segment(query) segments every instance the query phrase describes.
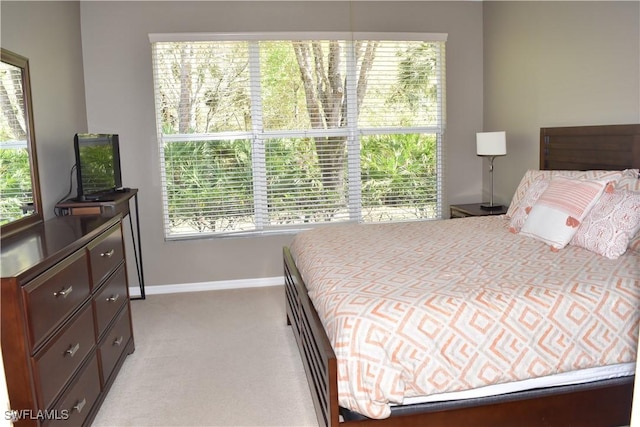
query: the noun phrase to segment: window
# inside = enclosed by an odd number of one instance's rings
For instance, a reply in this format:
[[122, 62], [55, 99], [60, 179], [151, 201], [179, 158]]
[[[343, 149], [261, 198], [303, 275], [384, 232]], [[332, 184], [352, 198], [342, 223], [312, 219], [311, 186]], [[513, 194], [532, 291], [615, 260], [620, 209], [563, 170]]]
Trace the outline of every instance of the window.
[[442, 178], [445, 95], [445, 34], [315, 34], [283, 34], [216, 35], [202, 34], [150, 35], [153, 53], [157, 123], [163, 188], [165, 232], [168, 239], [208, 235], [236, 235], [297, 230], [314, 224], [350, 221], [373, 222], [441, 218], [442, 214]]

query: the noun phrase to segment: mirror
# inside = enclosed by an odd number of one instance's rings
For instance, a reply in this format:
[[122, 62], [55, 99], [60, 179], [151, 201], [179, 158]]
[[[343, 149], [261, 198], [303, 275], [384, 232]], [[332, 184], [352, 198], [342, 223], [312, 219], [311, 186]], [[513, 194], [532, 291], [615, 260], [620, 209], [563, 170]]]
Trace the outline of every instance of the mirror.
[[0, 77], [0, 226], [3, 237], [43, 220], [38, 173], [29, 69], [28, 59], [5, 49], [1, 49]]

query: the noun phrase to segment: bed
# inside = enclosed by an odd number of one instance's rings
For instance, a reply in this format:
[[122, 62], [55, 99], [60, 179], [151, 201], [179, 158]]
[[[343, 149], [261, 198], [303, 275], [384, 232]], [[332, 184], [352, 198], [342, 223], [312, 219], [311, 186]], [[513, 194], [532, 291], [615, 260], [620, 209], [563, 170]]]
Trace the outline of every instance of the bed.
[[[320, 426], [375, 424], [383, 426], [522, 425], [623, 425], [629, 423], [636, 357], [640, 292], [640, 248], [610, 258], [572, 244], [558, 250], [547, 240], [531, 237], [531, 220], [512, 229], [534, 187], [542, 182], [534, 177], [559, 171], [618, 171], [640, 167], [640, 124], [551, 128], [540, 130], [540, 171], [528, 171], [514, 196], [523, 206], [504, 215], [412, 223], [331, 226], [301, 233], [283, 250], [287, 321], [291, 325], [304, 366]], [[609, 174], [597, 190], [603, 198], [620, 179]], [[521, 323], [500, 327], [500, 318], [513, 311]], [[412, 323], [422, 339], [394, 328]], [[366, 305], [369, 319], [350, 316]], [[422, 310], [422, 321], [411, 320], [407, 313]], [[637, 172], [627, 171], [626, 182], [637, 183]], [[448, 254], [461, 250], [465, 257], [454, 262]], [[586, 375], [577, 380], [555, 377], [577, 373]], [[544, 358], [543, 352], [563, 355], [557, 361]], [[354, 289], [365, 294], [355, 294], [349, 304], [342, 304]], [[516, 302], [515, 294], [524, 294], [530, 303]], [[538, 208], [527, 213], [532, 220], [540, 212]], [[482, 346], [493, 358], [476, 351]], [[349, 347], [357, 347], [355, 354], [344, 350]], [[554, 181], [564, 185], [566, 176]], [[378, 361], [393, 362], [386, 368]], [[410, 285], [399, 290], [395, 284]]]

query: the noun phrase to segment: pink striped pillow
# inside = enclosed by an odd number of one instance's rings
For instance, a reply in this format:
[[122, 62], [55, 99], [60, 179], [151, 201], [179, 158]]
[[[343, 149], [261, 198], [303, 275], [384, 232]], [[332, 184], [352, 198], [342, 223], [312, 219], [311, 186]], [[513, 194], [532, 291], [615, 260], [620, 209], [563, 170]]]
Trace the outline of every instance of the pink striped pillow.
[[555, 251], [564, 248], [571, 240], [576, 233], [583, 219], [598, 200], [607, 186], [607, 181], [583, 180], [570, 179], [561, 177], [553, 177], [547, 188], [538, 199], [532, 208], [521, 230], [521, 234], [535, 238], [549, 244]]

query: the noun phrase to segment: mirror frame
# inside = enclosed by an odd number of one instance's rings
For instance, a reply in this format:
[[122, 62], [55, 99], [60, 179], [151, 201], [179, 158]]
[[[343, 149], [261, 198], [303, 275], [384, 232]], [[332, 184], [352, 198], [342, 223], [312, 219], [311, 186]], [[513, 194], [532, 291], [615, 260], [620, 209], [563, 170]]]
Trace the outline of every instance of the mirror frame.
[[0, 57], [1, 61], [19, 68], [22, 70], [22, 82], [23, 88], [25, 121], [27, 133], [27, 140], [29, 152], [29, 160], [31, 176], [34, 212], [30, 215], [27, 215], [14, 221], [4, 224], [0, 226], [0, 234], [4, 237], [14, 234], [25, 228], [43, 221], [43, 215], [37, 157], [36, 142], [35, 138], [33, 114], [31, 90], [29, 64], [28, 58], [0, 47]]

